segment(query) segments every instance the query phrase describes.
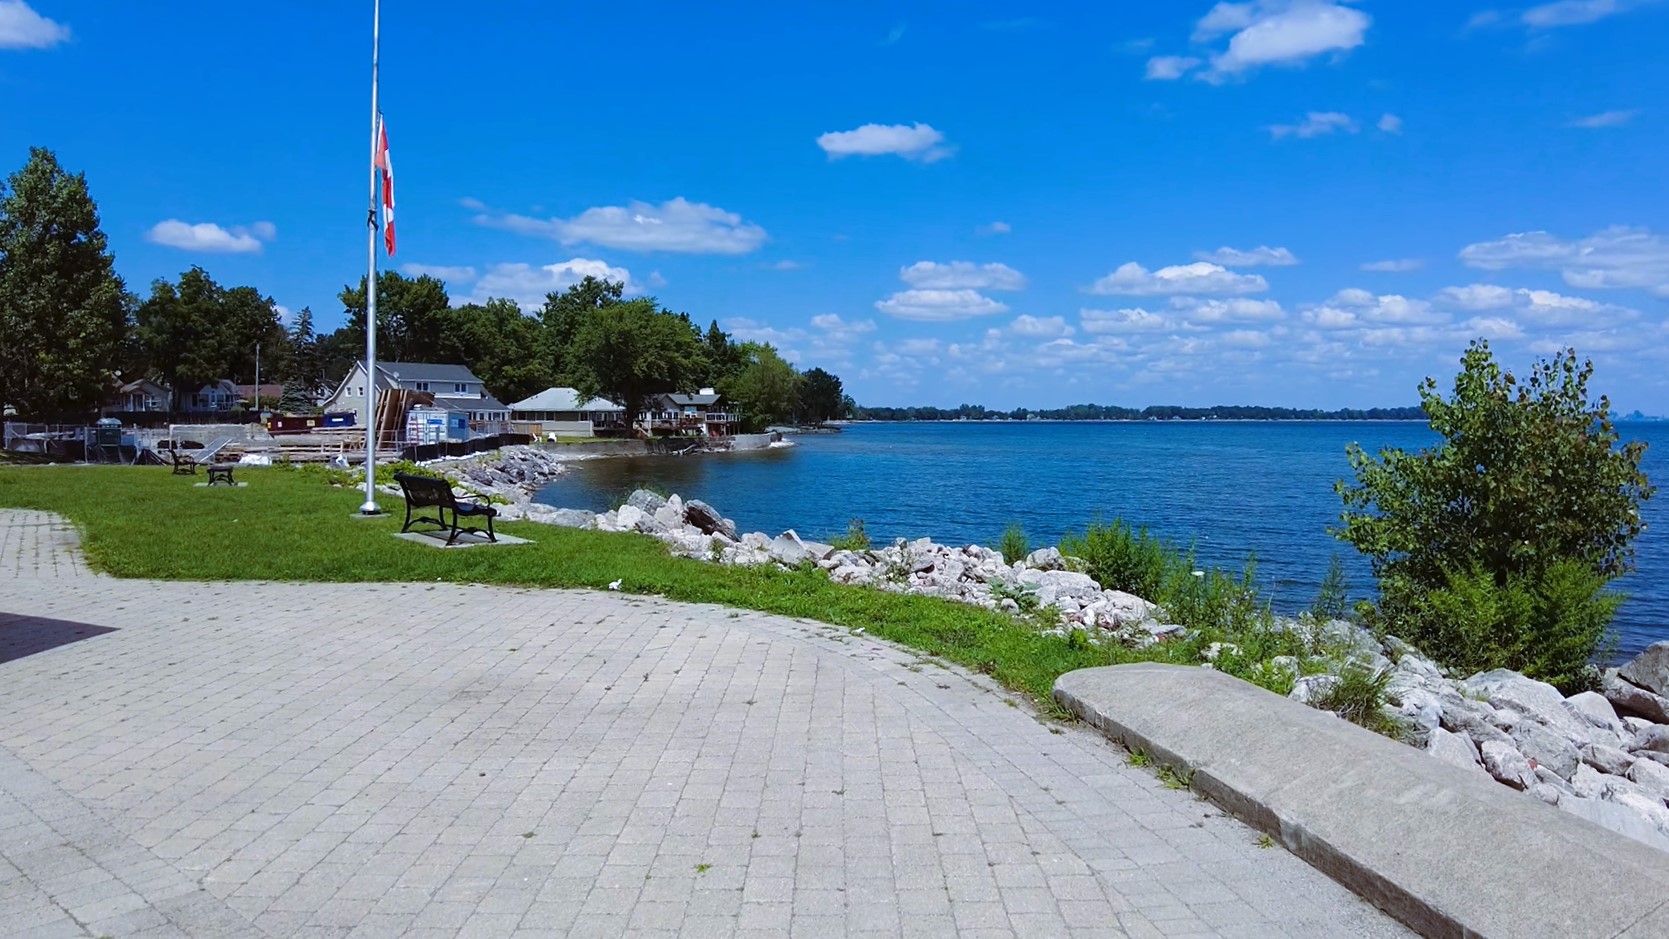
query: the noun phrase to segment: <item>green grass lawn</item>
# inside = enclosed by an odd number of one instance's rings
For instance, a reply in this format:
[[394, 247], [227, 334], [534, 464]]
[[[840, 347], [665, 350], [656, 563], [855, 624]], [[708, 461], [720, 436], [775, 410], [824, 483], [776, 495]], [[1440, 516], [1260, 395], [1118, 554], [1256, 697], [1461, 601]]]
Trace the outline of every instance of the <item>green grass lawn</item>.
[[[50, 467], [0, 466], [0, 506], [45, 509], [70, 518], [81, 531], [84, 549], [93, 568], [120, 577], [195, 580], [272, 580], [314, 582], [447, 582], [600, 589], [618, 579], [623, 591], [777, 613], [857, 629], [981, 671], [1047, 705], [1053, 680], [1068, 670], [1142, 659], [1197, 661], [1191, 644], [1171, 644], [1140, 652], [1044, 634], [1027, 622], [965, 604], [834, 584], [821, 572], [729, 567], [670, 556], [660, 543], [646, 536], [573, 530], [525, 522], [504, 524], [500, 530], [535, 542], [529, 545], [444, 551], [394, 538], [402, 516], [355, 519], [362, 491], [328, 486], [320, 473], [239, 467], [240, 489], [197, 487], [204, 477], [175, 476], [161, 467]], [[381, 496], [385, 510], [404, 511], [398, 496]]]

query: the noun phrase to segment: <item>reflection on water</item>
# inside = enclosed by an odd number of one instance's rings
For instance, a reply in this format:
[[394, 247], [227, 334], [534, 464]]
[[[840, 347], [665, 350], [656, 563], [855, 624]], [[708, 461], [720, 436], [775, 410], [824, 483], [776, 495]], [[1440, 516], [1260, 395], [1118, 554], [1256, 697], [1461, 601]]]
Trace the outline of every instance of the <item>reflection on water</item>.
[[[856, 425], [843, 434], [798, 437], [797, 447], [736, 453], [584, 461], [539, 494], [542, 503], [601, 511], [618, 505], [631, 490], [645, 486], [707, 501], [746, 529], [774, 534], [788, 527], [820, 540], [844, 531], [852, 517], [862, 518], [876, 540], [927, 535], [944, 542], [993, 544], [1009, 521], [1022, 524], [1036, 545], [1046, 545], [1095, 518], [1123, 517], [1183, 544], [1194, 544], [1203, 563], [1237, 568], [1255, 553], [1259, 574], [1279, 609], [1291, 612], [1308, 606], [1333, 554], [1343, 557], [1359, 594], [1373, 583], [1365, 561], [1327, 534], [1340, 513], [1333, 483], [1350, 472], [1344, 454], [1346, 444], [1417, 449], [1433, 442], [1429, 429], [1419, 423], [986, 423]], [[1645, 506], [1648, 529], [1638, 542], [1640, 572], [1619, 584], [1631, 597], [1617, 617], [1625, 651], [1667, 637], [1669, 546], [1664, 499]], [[1669, 439], [1669, 428], [1650, 424], [1624, 426], [1624, 438]], [[1669, 476], [1669, 453], [1649, 449], [1645, 469], [1653, 478]]]

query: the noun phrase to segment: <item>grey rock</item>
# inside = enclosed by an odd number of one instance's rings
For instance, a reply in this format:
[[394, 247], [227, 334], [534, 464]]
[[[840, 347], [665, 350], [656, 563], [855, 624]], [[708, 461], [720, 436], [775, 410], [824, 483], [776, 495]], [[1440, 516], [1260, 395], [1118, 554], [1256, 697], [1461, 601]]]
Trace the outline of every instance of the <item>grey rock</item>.
[[1658, 724], [1647, 728], [1634, 735], [1627, 744], [1627, 749], [1634, 751], [1654, 751], [1664, 753], [1669, 753], [1669, 725]]
[[1579, 748], [1579, 757], [1583, 763], [1602, 773], [1613, 775], [1622, 775], [1627, 772], [1635, 758], [1624, 751], [1613, 747], [1597, 744], [1589, 744]]
[[684, 514], [679, 506], [675, 506], [669, 503], [651, 512], [657, 522], [668, 531], [681, 531], [684, 526]]
[[1431, 729], [1427, 750], [1433, 756], [1455, 766], [1482, 771], [1477, 748], [1468, 738], [1439, 728]]
[[1621, 712], [1626, 712], [1624, 716], [1633, 715], [1658, 723], [1669, 723], [1669, 698], [1657, 694], [1632, 683], [1616, 674], [1607, 676], [1603, 690], [1604, 696]]
[[1649, 792], [1654, 794], [1661, 800], [1669, 800], [1669, 767], [1650, 759], [1641, 758], [1634, 761], [1627, 773], [1627, 778]]
[[751, 532], [741, 536], [740, 542], [746, 547], [756, 550], [763, 550], [770, 543], [770, 539], [762, 533], [758, 532]]
[[1041, 570], [1064, 570], [1066, 566], [1063, 557], [1058, 549], [1052, 547], [1035, 550], [1025, 558], [1024, 563], [1031, 568]]
[[656, 493], [643, 489], [638, 489], [631, 493], [625, 504], [646, 513], [651, 514], [667, 504], [667, 499]]
[[1526, 789], [1536, 781], [1534, 772], [1528, 761], [1518, 750], [1507, 744], [1492, 740], [1483, 742], [1480, 746], [1480, 752], [1484, 768], [1499, 781], [1518, 789]]
[[1511, 746], [1511, 738], [1494, 725], [1495, 711], [1489, 705], [1468, 699], [1460, 699], [1445, 704], [1441, 721], [1442, 727], [1453, 732], [1463, 734], [1478, 743], [1493, 740]]
[[1571, 781], [1571, 786], [1576, 795], [1585, 798], [1597, 799], [1602, 797], [1607, 789], [1607, 777], [1598, 770], [1588, 764], [1584, 764], [1579, 766]]
[[722, 533], [732, 541], [737, 540], [737, 531], [734, 523], [727, 520], [714, 508], [699, 500], [690, 500], [685, 505], [685, 518], [686, 522], [706, 534]]
[[834, 553], [835, 549], [828, 544], [810, 541], [801, 541], [801, 545], [812, 559], [816, 561], [822, 561]]
[[584, 529], [593, 529], [597, 527], [597, 516], [590, 512], [584, 510], [564, 508], [541, 514], [536, 520], [545, 523], [565, 527]]
[[1483, 697], [1497, 709], [1509, 708], [1556, 729], [1568, 736], [1585, 739], [1588, 734], [1588, 722], [1571, 714], [1564, 706], [1564, 697], [1552, 685], [1528, 678], [1519, 673], [1503, 668], [1471, 676], [1461, 684], [1467, 693]]
[[1526, 791], [1530, 795], [1550, 806], [1557, 806], [1561, 800], [1566, 794], [1557, 788], [1540, 782], [1529, 785]]
[[799, 537], [792, 529], [784, 532], [765, 547], [772, 559], [791, 567], [808, 560], [815, 560], [813, 554]]
[[1650, 821], [1625, 806], [1597, 799], [1583, 798], [1564, 798], [1557, 804], [1560, 809], [1583, 818], [1610, 830], [1642, 842], [1664, 851], [1669, 851], [1669, 837], [1660, 832]]
[[639, 530], [640, 525], [646, 522], [653, 524], [653, 516], [635, 506], [628, 503], [622, 506], [617, 510], [615, 523], [618, 528], [623, 531]]
[[1337, 675], [1320, 674], [1301, 677], [1295, 680], [1294, 685], [1288, 696], [1291, 699], [1312, 706], [1338, 685], [1340, 679]]
[[1669, 641], [1660, 641], [1652, 645], [1618, 670], [1619, 676], [1635, 685], [1660, 696], [1669, 697]]
[[1572, 777], [1580, 760], [1576, 747], [1565, 737], [1549, 728], [1532, 721], [1525, 721], [1514, 727], [1510, 733], [1519, 751], [1537, 765], [1548, 768], [1562, 779], [1568, 780]]
[[1575, 791], [1570, 783], [1545, 766], [1535, 766], [1534, 770], [1538, 784], [1552, 788], [1563, 794], [1570, 795], [1576, 795]]
[[1625, 732], [1622, 724], [1612, 704], [1601, 694], [1591, 691], [1585, 691], [1565, 699], [1564, 706], [1568, 711], [1599, 729], [1604, 729], [1620, 736]]

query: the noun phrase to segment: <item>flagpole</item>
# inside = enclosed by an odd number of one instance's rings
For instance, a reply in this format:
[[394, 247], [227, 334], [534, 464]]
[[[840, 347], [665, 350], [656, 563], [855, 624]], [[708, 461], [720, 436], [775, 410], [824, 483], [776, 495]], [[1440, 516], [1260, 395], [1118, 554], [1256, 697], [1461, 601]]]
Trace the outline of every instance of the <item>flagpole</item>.
[[375, 499], [375, 470], [377, 438], [376, 383], [377, 263], [377, 233], [376, 214], [379, 191], [378, 169], [376, 165], [379, 130], [378, 85], [380, 35], [380, 0], [373, 0], [373, 42], [371, 100], [370, 192], [367, 228], [368, 248], [368, 271], [366, 283], [366, 418], [365, 500], [360, 509], [361, 514], [374, 515], [382, 513]]

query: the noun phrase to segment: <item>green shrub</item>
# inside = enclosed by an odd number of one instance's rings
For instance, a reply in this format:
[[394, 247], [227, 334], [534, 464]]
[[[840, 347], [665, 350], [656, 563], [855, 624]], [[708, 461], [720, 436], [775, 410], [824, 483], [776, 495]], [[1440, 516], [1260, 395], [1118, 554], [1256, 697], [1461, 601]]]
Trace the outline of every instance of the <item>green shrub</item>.
[[1005, 563], [1012, 565], [1027, 557], [1031, 552], [1029, 540], [1023, 528], [1019, 522], [1011, 522], [1005, 529], [996, 548], [1002, 553]]
[[869, 550], [872, 542], [867, 534], [864, 521], [860, 518], [853, 518], [849, 523], [848, 528], [845, 534], [831, 539], [830, 544], [838, 550], [861, 552]]
[[1083, 560], [1086, 572], [1106, 589], [1122, 591], [1157, 602], [1165, 590], [1167, 582], [1174, 579], [1182, 567], [1191, 568], [1191, 564], [1169, 543], [1148, 533], [1145, 527], [1134, 530], [1121, 519], [1108, 524], [1097, 521], [1088, 526], [1082, 536], [1070, 536], [1061, 542], [1061, 553]]
[[1343, 526], [1334, 533], [1371, 558], [1382, 598], [1373, 617], [1375, 627], [1402, 635], [1444, 664], [1459, 669], [1513, 668], [1568, 689], [1586, 682], [1591, 659], [1604, 647], [1619, 597], [1602, 592], [1605, 584], [1634, 568], [1633, 542], [1643, 528], [1639, 506], [1655, 492], [1640, 469], [1645, 443], [1621, 444], [1604, 397], [1589, 402], [1592, 363], [1579, 362], [1573, 349], [1539, 362], [1522, 381], [1496, 363], [1486, 341], [1470, 346], [1447, 399], [1429, 377], [1420, 389], [1423, 408], [1441, 444], [1416, 453], [1388, 449], [1375, 458], [1353, 445], [1348, 452], [1356, 483], [1336, 486], [1344, 503]]
[[1608, 624], [1624, 597], [1605, 589], [1605, 579], [1577, 561], [1561, 560], [1538, 573], [1509, 576], [1502, 582], [1480, 565], [1447, 575], [1445, 584], [1432, 590], [1397, 577], [1384, 582], [1381, 602], [1373, 614], [1375, 627], [1402, 637], [1423, 650], [1441, 650], [1441, 661], [1465, 675], [1495, 668], [1509, 668], [1554, 685], [1568, 694], [1592, 686], [1596, 673], [1590, 660], [1615, 642]]
[[1390, 670], [1372, 670], [1356, 663], [1342, 671], [1336, 684], [1324, 694], [1310, 703], [1317, 708], [1335, 713], [1357, 725], [1393, 737], [1400, 736], [1403, 730], [1402, 725], [1383, 711], [1385, 695], [1391, 676]]
[[1316, 598], [1310, 609], [1310, 614], [1320, 621], [1326, 621], [1346, 618], [1351, 610], [1348, 594], [1349, 586], [1344, 570], [1343, 560], [1335, 553], [1331, 558], [1328, 570], [1322, 581]]

